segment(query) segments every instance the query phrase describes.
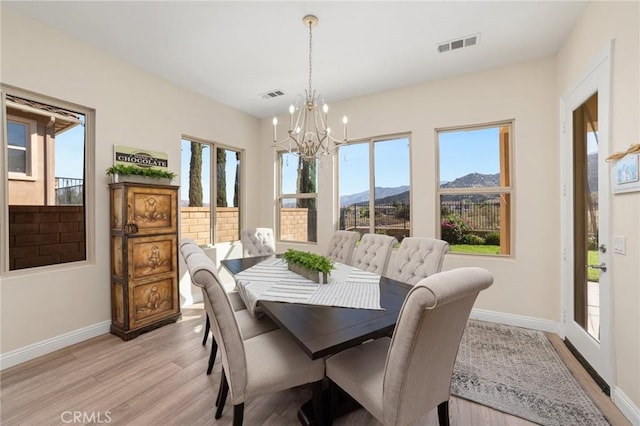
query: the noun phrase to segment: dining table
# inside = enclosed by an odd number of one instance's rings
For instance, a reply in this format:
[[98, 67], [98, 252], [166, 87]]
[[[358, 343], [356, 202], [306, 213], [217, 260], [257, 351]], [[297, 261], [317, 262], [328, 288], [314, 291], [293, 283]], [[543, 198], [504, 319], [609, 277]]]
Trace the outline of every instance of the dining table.
[[[383, 276], [379, 280], [379, 309], [362, 309], [301, 303], [289, 303], [273, 300], [259, 300], [257, 304], [258, 314], [264, 314], [271, 318], [281, 329], [288, 333], [311, 359], [327, 357], [370, 340], [386, 336], [391, 336], [404, 301], [412, 286], [408, 284]], [[271, 259], [276, 259], [275, 255], [261, 256], [222, 260], [221, 264], [235, 277], [242, 272]], [[302, 406], [298, 413], [298, 417], [303, 424], [313, 424], [308, 407]], [[239, 291], [242, 298], [245, 292]]]

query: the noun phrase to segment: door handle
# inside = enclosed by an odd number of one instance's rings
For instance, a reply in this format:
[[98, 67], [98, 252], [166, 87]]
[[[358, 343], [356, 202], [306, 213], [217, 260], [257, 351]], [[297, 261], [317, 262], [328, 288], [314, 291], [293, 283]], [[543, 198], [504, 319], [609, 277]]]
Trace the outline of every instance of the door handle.
[[606, 264], [604, 262], [598, 265], [587, 265], [588, 268], [599, 269], [603, 272], [606, 272], [607, 270]]

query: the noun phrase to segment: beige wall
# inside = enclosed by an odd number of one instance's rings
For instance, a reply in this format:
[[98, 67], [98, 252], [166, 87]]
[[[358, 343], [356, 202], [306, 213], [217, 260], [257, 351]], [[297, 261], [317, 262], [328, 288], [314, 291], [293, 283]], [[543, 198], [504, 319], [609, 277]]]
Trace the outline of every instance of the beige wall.
[[[592, 2], [570, 34], [558, 55], [557, 77], [558, 97], [577, 85], [599, 53], [608, 47], [610, 40], [615, 39], [611, 71], [611, 94], [610, 152], [625, 150], [630, 144], [640, 142], [640, 2]], [[612, 196], [610, 212], [611, 216], [611, 234], [626, 237], [626, 256], [612, 254], [609, 258], [612, 273], [611, 282], [613, 301], [612, 309], [614, 329], [616, 376], [617, 385], [636, 406], [640, 406], [640, 192]]]
[[[436, 236], [436, 153], [434, 129], [445, 127], [515, 119], [513, 159], [514, 204], [513, 231], [514, 242], [513, 257], [506, 258], [448, 255], [445, 261], [445, 269], [473, 265], [486, 267], [495, 275], [495, 284], [480, 296], [476, 308], [555, 321], [559, 320], [560, 304], [559, 265], [560, 252], [559, 227], [559, 183], [557, 133], [558, 102], [555, 87], [555, 58], [548, 58], [354, 99], [330, 106], [337, 118], [344, 113], [349, 115], [350, 135], [355, 138], [411, 132], [412, 223], [414, 236]], [[334, 182], [329, 160], [319, 170], [319, 241], [317, 246], [304, 245], [304, 249], [323, 251], [338, 219], [331, 190]], [[267, 182], [260, 203], [268, 203], [273, 194], [273, 162]], [[270, 120], [262, 120], [263, 140], [269, 140]], [[265, 211], [264, 223], [273, 223], [273, 211]], [[279, 251], [293, 245], [278, 244]], [[263, 148], [266, 158], [269, 148]]]
[[[113, 144], [121, 144], [166, 152], [169, 158], [169, 169], [180, 174], [180, 140], [182, 133], [246, 150], [244, 173], [247, 181], [256, 181], [257, 157], [252, 146], [258, 135], [258, 120], [211, 100], [188, 91], [91, 48], [80, 42], [23, 16], [1, 5], [1, 42], [2, 60], [0, 77], [3, 83], [96, 109], [96, 132], [95, 165], [89, 177], [95, 180], [95, 205], [94, 244], [89, 243], [94, 254], [91, 261], [78, 266], [10, 273], [2, 276], [0, 310], [1, 314], [0, 351], [4, 353], [106, 321], [110, 320], [110, 291], [108, 203], [107, 180], [103, 171], [112, 164]], [[250, 185], [244, 193], [245, 218], [249, 223], [257, 220], [252, 216], [255, 210]], [[47, 64], [45, 74], [41, 64]]]

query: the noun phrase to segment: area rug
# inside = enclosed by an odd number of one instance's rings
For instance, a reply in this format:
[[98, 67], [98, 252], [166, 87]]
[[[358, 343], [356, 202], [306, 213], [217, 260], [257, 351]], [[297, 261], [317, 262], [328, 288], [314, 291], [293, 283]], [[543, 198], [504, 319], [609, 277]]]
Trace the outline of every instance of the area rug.
[[609, 425], [607, 421], [567, 368], [543, 332], [479, 321], [470, 320], [464, 333], [455, 365], [451, 389], [452, 394], [543, 425]]

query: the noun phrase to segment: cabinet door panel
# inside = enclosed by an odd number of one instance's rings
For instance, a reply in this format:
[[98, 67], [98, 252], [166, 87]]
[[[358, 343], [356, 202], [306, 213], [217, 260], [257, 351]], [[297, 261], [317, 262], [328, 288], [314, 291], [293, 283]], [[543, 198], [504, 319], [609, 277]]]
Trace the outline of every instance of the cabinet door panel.
[[151, 237], [131, 238], [128, 239], [128, 251], [129, 279], [135, 281], [170, 272], [176, 271], [177, 267], [176, 263], [177, 255], [177, 239], [176, 235], [164, 235]]
[[139, 285], [134, 285], [130, 297], [131, 328], [135, 328], [145, 325], [165, 316], [170, 313], [178, 312], [177, 301], [174, 293], [177, 283], [173, 277], [168, 278]]
[[172, 189], [139, 187], [129, 187], [127, 193], [127, 224], [134, 222], [137, 226], [137, 235], [153, 234], [177, 231], [177, 219], [176, 215], [177, 207], [177, 191]]

